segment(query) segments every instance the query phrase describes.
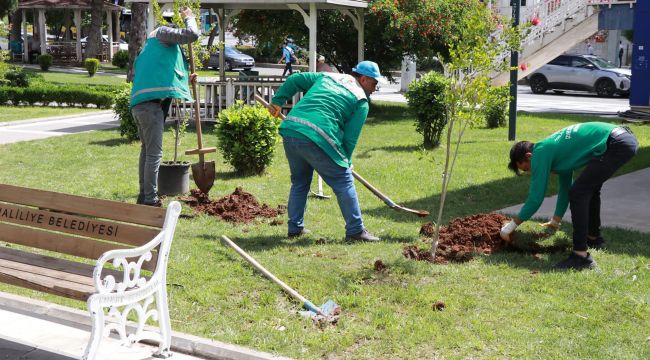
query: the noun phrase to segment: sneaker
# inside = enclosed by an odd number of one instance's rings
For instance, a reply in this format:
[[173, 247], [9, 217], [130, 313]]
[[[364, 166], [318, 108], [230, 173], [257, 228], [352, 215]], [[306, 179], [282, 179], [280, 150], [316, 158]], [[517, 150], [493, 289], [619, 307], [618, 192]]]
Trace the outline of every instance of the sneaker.
[[579, 271], [585, 269], [594, 269], [598, 266], [589, 253], [584, 257], [572, 252], [567, 259], [559, 262], [554, 266], [555, 269], [563, 271], [566, 270], [571, 270], [571, 269]]
[[299, 231], [301, 232], [293, 233], [288, 233], [288, 238], [294, 238], [310, 234], [312, 232], [309, 230], [304, 228]]
[[587, 239], [587, 245], [590, 249], [597, 250], [604, 250], [606, 249], [606, 245], [605, 240], [601, 237], [600, 236], [595, 239]]
[[351, 235], [346, 235], [346, 236], [345, 240], [349, 242], [356, 241], [377, 242], [381, 240], [380, 238], [375, 236], [370, 233], [365, 229], [364, 230], [357, 234]]

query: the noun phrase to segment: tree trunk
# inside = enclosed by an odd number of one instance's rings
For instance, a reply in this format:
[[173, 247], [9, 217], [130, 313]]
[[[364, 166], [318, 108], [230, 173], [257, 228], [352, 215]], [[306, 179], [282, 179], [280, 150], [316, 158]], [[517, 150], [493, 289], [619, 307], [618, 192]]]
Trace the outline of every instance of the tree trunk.
[[146, 39], [146, 20], [147, 3], [133, 2], [131, 10], [131, 18], [129, 38], [129, 60], [127, 78], [127, 82], [132, 82], [134, 77], [134, 62], [142, 47]]
[[104, 8], [103, 0], [91, 0], [91, 23], [85, 49], [85, 58], [98, 58], [102, 50], [102, 44], [101, 29], [103, 21], [104, 11], [103, 6]]
[[14, 41], [12, 40], [20, 41], [21, 37], [22, 23], [22, 9], [16, 9], [11, 15], [11, 20], [10, 18], [11, 26], [10, 40]]
[[63, 21], [65, 29], [64, 38], [65, 41], [69, 41], [72, 37], [71, 25], [72, 23], [72, 10], [64, 10], [64, 19]]

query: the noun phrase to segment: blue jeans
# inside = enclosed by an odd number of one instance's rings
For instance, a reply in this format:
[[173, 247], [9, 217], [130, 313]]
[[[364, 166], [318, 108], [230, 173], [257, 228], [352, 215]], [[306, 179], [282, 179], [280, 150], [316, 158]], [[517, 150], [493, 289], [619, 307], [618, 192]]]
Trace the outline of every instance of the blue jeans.
[[138, 128], [138, 133], [141, 143], [141, 147], [139, 161], [139, 193], [138, 200], [150, 205], [158, 201], [157, 188], [157, 181], [159, 169], [163, 153], [162, 144], [162, 140], [164, 128], [164, 114], [160, 103], [152, 102], [145, 102], [136, 105], [130, 110]]
[[291, 174], [291, 187], [288, 204], [288, 234], [299, 233], [304, 227], [304, 214], [306, 207], [307, 198], [315, 169], [323, 179], [333, 190], [337, 198], [338, 204], [346, 223], [346, 235], [352, 235], [360, 233], [364, 228], [353, 177], [350, 169], [339, 166], [320, 148], [310, 140], [300, 139], [292, 137], [283, 137], [283, 143]]

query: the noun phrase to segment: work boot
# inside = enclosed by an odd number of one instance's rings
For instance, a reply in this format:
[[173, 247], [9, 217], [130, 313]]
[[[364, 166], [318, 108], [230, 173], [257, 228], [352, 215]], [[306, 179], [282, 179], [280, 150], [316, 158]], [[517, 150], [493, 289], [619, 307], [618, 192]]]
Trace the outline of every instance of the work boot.
[[567, 259], [559, 262], [555, 264], [554, 269], [561, 271], [571, 270], [571, 269], [579, 271], [585, 269], [594, 269], [598, 266], [589, 253], [584, 257], [572, 252]]
[[346, 235], [345, 241], [351, 242], [358, 241], [374, 242], [378, 242], [381, 240], [380, 238], [375, 236], [370, 233], [365, 229], [360, 232], [361, 233], [350, 235]]
[[156, 199], [153, 203], [149, 203], [143, 202], [142, 204], [146, 206], [158, 207], [162, 207], [163, 204], [161, 200], [160, 199]]
[[301, 237], [301, 236], [310, 234], [312, 232], [309, 230], [304, 228], [299, 231], [300, 232], [294, 233], [288, 233], [288, 238], [292, 238]]
[[600, 236], [595, 239], [587, 239], [587, 244], [588, 248], [595, 250], [604, 250], [606, 249], [606, 245], [605, 240], [601, 237]]

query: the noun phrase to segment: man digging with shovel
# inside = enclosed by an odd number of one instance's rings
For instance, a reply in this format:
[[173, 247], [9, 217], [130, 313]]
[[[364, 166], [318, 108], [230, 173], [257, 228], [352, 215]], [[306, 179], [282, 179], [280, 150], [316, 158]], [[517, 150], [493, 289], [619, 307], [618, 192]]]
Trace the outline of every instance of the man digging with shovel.
[[150, 33], [144, 46], [134, 63], [135, 71], [130, 103], [131, 111], [138, 128], [138, 132], [141, 142], [141, 148], [139, 162], [139, 192], [137, 203], [152, 206], [158, 206], [162, 205], [157, 193], [157, 180], [162, 154], [162, 140], [164, 129], [164, 121], [173, 98], [192, 101], [189, 88], [189, 82], [196, 82], [196, 74], [188, 75], [188, 65], [179, 44], [188, 44], [197, 40], [199, 36], [197, 24], [191, 9], [186, 8], [180, 13], [186, 24], [186, 29], [181, 29], [170, 26], [161, 26]]
[[[567, 127], [536, 143], [521, 141], [513, 145], [510, 152], [510, 162], [508, 167], [517, 174], [522, 171], [531, 173], [531, 181], [527, 200], [517, 216], [502, 228], [500, 234], [504, 240], [509, 241], [512, 233], [520, 223], [528, 219], [536, 212], [543, 202], [550, 174], [557, 174], [559, 187], [556, 206], [553, 218], [542, 226], [555, 229], [559, 228], [561, 220], [570, 202], [573, 227], [573, 251], [567, 259], [556, 264], [555, 268], [559, 270], [595, 268], [596, 264], [587, 249], [604, 249], [605, 243], [600, 234], [600, 193], [603, 183], [636, 154], [639, 144], [636, 138], [628, 128], [600, 122], [587, 122]], [[573, 172], [587, 165], [574, 182]]]
[[352, 75], [343, 74], [307, 72], [291, 75], [278, 90], [272, 100], [270, 111], [276, 117], [280, 116], [281, 106], [298, 92], [305, 92], [304, 97], [293, 107], [279, 128], [291, 174], [291, 187], [288, 204], [288, 237], [295, 237], [309, 233], [304, 227], [304, 213], [314, 170], [316, 170], [333, 190], [346, 223], [346, 241], [380, 241], [364, 228], [351, 169], [351, 158], [369, 110], [368, 97], [374, 91], [381, 77], [377, 64], [370, 61], [363, 61], [353, 68]]

